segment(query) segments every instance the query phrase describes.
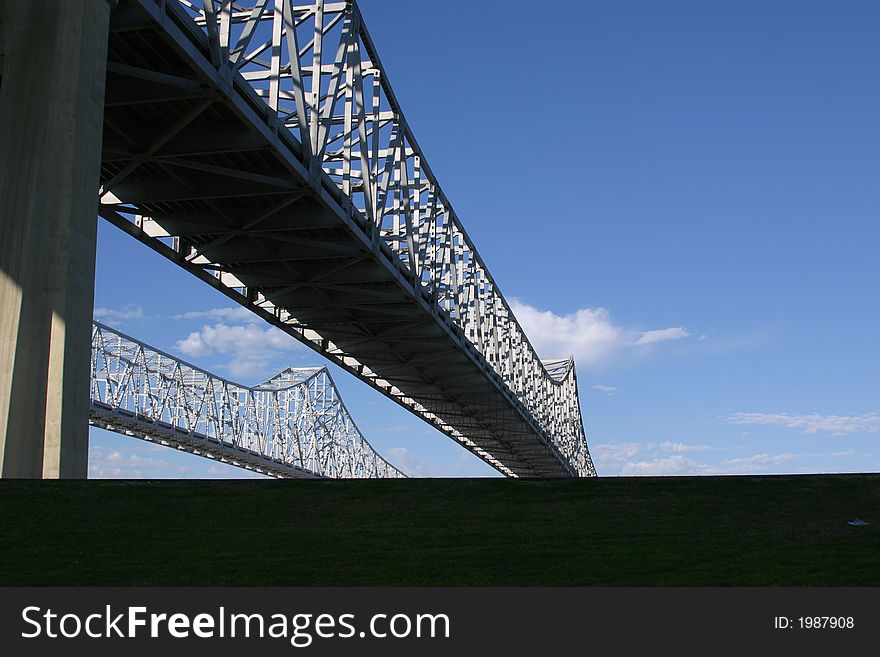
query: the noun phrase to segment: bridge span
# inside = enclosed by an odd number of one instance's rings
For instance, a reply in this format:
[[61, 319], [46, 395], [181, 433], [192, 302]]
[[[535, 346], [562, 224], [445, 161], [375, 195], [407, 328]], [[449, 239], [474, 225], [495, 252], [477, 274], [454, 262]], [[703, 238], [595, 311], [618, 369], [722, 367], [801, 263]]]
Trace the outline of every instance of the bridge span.
[[291, 0], [121, 0], [109, 16], [100, 172], [100, 215], [269, 322], [295, 337], [429, 423], [508, 476], [595, 476], [584, 432], [573, 359], [542, 363], [442, 190], [404, 116], [355, 1], [298, 3]]
[[275, 477], [286, 478], [399, 478], [405, 475], [379, 455], [365, 439], [346, 408], [327, 368], [287, 368], [258, 386], [246, 386], [224, 379], [95, 321], [92, 329], [90, 416], [91, 425]]

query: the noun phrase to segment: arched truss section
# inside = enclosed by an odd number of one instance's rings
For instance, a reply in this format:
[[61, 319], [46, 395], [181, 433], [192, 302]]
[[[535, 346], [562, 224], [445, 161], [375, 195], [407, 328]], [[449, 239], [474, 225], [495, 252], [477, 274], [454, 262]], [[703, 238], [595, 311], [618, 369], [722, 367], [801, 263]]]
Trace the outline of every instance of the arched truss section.
[[94, 321], [92, 333], [90, 425], [159, 443], [276, 477], [395, 478], [406, 476], [384, 459], [369, 445], [349, 414], [326, 367], [286, 369], [260, 385], [248, 387], [223, 379]]

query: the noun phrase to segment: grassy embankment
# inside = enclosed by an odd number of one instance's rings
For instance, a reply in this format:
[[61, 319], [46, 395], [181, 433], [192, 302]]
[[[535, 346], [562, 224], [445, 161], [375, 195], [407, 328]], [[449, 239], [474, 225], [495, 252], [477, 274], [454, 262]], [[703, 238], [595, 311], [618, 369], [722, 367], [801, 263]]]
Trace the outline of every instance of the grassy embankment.
[[[772, 477], [618, 478], [572, 481], [454, 480], [328, 481], [0, 481], [0, 585], [584, 585], [880, 585], [880, 476], [874, 475]], [[868, 528], [847, 526], [855, 516], [873, 522]]]

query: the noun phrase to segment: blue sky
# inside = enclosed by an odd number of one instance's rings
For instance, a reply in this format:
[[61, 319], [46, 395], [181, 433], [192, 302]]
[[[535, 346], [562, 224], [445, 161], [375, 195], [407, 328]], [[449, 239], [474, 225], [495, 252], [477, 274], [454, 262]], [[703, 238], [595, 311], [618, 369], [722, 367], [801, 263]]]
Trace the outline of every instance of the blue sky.
[[[587, 437], [600, 475], [878, 471], [880, 467], [880, 306], [878, 302], [880, 182], [880, 4], [873, 2], [552, 2], [410, 2], [361, 0], [363, 14], [404, 112], [444, 190], [542, 357], [576, 355]], [[95, 314], [112, 326], [243, 383], [255, 383], [287, 365], [322, 365], [319, 356], [232, 311], [225, 298], [111, 226], [100, 222]], [[350, 375], [332, 370], [350, 410], [370, 442], [398, 465], [415, 475], [494, 476], [493, 470]], [[93, 429], [90, 468], [92, 476], [242, 476], [242, 471]]]

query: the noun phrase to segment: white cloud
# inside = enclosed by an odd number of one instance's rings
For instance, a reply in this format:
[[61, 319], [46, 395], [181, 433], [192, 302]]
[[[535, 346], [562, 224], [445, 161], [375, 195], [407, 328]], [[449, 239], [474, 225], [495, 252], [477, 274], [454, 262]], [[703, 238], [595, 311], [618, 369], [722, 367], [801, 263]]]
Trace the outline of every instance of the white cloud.
[[405, 447], [393, 447], [385, 451], [383, 455], [386, 459], [401, 470], [408, 476], [412, 477], [427, 476], [429, 467], [425, 461], [414, 456]]
[[131, 448], [124, 450], [109, 450], [100, 445], [92, 446], [89, 451], [89, 461], [88, 472], [89, 478], [102, 479], [133, 479], [179, 477], [185, 476], [189, 470], [186, 466], [173, 464], [160, 457], [163, 447], [146, 444], [137, 448]]
[[214, 354], [231, 354], [232, 358], [225, 366], [232, 376], [245, 378], [271, 375], [270, 362], [280, 357], [286, 352], [294, 351], [302, 348], [294, 338], [274, 327], [263, 329], [256, 325], [232, 326], [220, 322], [212, 326], [205, 325], [200, 331], [190, 333], [186, 338], [177, 342], [176, 346], [178, 350], [190, 357], [202, 357]]
[[595, 445], [590, 448], [591, 455], [596, 462], [606, 462], [610, 465], [618, 464], [627, 461], [640, 452], [643, 447], [641, 443], [634, 443], [607, 443]]
[[697, 452], [710, 450], [712, 447], [708, 445], [691, 445], [679, 442], [664, 441], [658, 445], [663, 450], [669, 452], [683, 453], [688, 452]]
[[676, 476], [699, 475], [725, 475], [764, 473], [773, 471], [774, 467], [793, 461], [797, 455], [788, 453], [782, 454], [759, 454], [743, 457], [724, 460], [716, 464], [702, 463], [680, 454], [671, 456], [624, 463], [620, 471], [623, 476]]
[[211, 461], [195, 456], [187, 456], [191, 465], [176, 463], [164, 457], [169, 456], [173, 459], [181, 457], [174, 448], [138, 440], [121, 438], [119, 449], [110, 449], [102, 445], [90, 445], [89, 452], [88, 477], [94, 479], [151, 479], [174, 478], [266, 478], [263, 475], [230, 465]]
[[593, 389], [602, 392], [606, 394], [611, 395], [619, 391], [619, 388], [600, 384], [592, 386]]
[[126, 320], [144, 318], [143, 309], [139, 306], [129, 304], [119, 309], [114, 309], [102, 307], [95, 308], [93, 311], [94, 318], [99, 320], [121, 322]]
[[231, 326], [221, 323], [210, 326], [204, 326], [200, 331], [190, 333], [187, 338], [177, 343], [178, 348], [186, 354], [197, 356], [216, 352], [221, 353], [239, 352], [243, 350], [260, 351], [268, 349], [273, 350], [284, 350], [299, 346], [293, 338], [275, 327], [270, 327], [263, 329], [253, 326]]
[[568, 315], [557, 315], [550, 311], [541, 311], [515, 299], [509, 305], [540, 356], [545, 357], [563, 357], [573, 353], [580, 365], [594, 364], [605, 359], [620, 349], [625, 342], [624, 331], [619, 327], [613, 325], [607, 310], [603, 308], [591, 309], [585, 308]]
[[681, 475], [702, 474], [703, 467], [680, 455], [673, 456], [644, 461], [626, 463], [621, 470], [621, 474], [625, 476], [666, 476]]
[[673, 327], [664, 329], [654, 330], [643, 332], [635, 343], [637, 345], [646, 345], [666, 341], [683, 339], [689, 336], [689, 332], [680, 327]]
[[732, 473], [745, 473], [757, 470], [761, 470], [770, 465], [777, 465], [789, 462], [795, 458], [795, 454], [786, 453], [777, 455], [763, 454], [759, 454], [747, 457], [728, 459], [722, 462], [723, 466]]
[[202, 311], [189, 311], [184, 313], [171, 316], [172, 319], [182, 320], [201, 319], [205, 319], [224, 320], [238, 322], [255, 322], [261, 319], [258, 316], [247, 308], [240, 306], [232, 307], [215, 308]]
[[742, 474], [770, 472], [776, 467], [797, 459], [798, 455], [789, 453], [777, 454], [760, 454], [728, 459], [713, 463], [695, 459], [692, 455], [702, 452], [713, 452], [718, 449], [706, 444], [690, 444], [669, 440], [658, 443], [623, 442], [619, 443], [603, 443], [591, 447], [591, 453], [601, 475], [646, 476], [676, 476]]
[[840, 435], [862, 431], [867, 432], [880, 432], [880, 413], [874, 412], [861, 415], [840, 416], [811, 414], [807, 415], [796, 415], [784, 413], [737, 413], [727, 417], [728, 421], [735, 424], [753, 425], [780, 426], [791, 429], [799, 429], [806, 433], [828, 432], [836, 435]]
[[689, 335], [687, 331], [680, 327], [644, 331], [625, 328], [614, 324], [607, 308], [583, 308], [569, 314], [558, 315], [548, 310], [540, 310], [515, 298], [510, 301], [511, 309], [540, 356], [547, 358], [563, 357], [574, 354], [579, 366], [593, 366], [601, 363], [627, 349], [638, 348], [665, 341], [681, 339]]

